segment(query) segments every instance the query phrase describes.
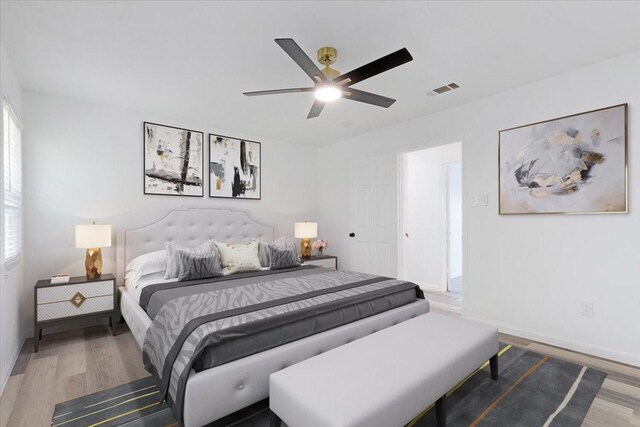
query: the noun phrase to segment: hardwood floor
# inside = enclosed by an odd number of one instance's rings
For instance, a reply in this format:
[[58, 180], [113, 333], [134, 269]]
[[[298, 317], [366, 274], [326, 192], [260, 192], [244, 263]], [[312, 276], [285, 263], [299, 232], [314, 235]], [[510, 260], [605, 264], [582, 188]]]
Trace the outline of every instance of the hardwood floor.
[[106, 326], [99, 326], [44, 336], [38, 353], [33, 353], [33, 341], [27, 339], [0, 399], [0, 426], [27, 426], [31, 427], [50, 426], [55, 404], [64, 401], [106, 389], [148, 376], [142, 365], [141, 353], [126, 326], [118, 325], [120, 334], [113, 337]]
[[429, 301], [431, 309], [435, 309], [456, 314], [461, 315], [462, 311], [462, 293], [442, 292], [431, 291], [423, 289], [426, 299]]
[[[31, 427], [50, 426], [53, 410], [56, 403], [117, 386], [147, 376], [141, 361], [141, 353], [126, 326], [118, 324], [119, 334], [113, 337], [106, 326], [99, 326], [44, 336], [39, 353], [33, 354], [31, 339], [26, 342], [0, 399], [0, 426], [27, 426]], [[640, 369], [512, 336], [501, 334], [501, 340], [509, 344], [595, 368], [610, 373], [588, 412], [583, 425], [589, 427], [597, 426], [606, 427], [629, 426], [640, 427]], [[432, 301], [432, 311], [460, 317], [460, 303], [449, 295], [434, 295], [430, 292], [427, 297]]]

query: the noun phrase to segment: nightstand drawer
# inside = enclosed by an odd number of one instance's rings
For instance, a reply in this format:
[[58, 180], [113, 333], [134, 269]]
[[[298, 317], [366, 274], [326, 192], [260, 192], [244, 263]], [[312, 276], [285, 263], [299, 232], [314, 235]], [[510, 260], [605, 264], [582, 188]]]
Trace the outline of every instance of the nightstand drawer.
[[114, 295], [111, 293], [110, 295], [94, 297], [89, 297], [82, 301], [78, 307], [71, 302], [71, 297], [66, 301], [55, 302], [37, 305], [37, 322], [45, 321], [82, 315], [112, 310], [114, 309]]
[[105, 296], [110, 296], [113, 300], [114, 290], [114, 280], [107, 280], [105, 281], [91, 282], [47, 287], [37, 288], [37, 299], [36, 304], [44, 304], [58, 302], [67, 302], [71, 300], [78, 291], [86, 298]]

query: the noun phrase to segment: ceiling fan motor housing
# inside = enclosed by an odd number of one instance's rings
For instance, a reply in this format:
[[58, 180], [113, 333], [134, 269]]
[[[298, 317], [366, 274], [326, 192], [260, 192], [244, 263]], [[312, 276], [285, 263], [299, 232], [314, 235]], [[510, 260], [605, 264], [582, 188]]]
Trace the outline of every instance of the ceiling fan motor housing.
[[322, 73], [330, 80], [335, 78], [339, 76], [340, 72], [329, 66], [337, 61], [337, 49], [333, 47], [322, 47], [317, 51], [317, 55], [319, 63], [323, 65]]

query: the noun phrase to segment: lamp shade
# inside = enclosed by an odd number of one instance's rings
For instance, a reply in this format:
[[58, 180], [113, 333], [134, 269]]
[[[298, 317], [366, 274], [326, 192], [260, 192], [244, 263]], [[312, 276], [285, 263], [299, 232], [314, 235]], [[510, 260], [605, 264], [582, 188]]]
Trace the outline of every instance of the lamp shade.
[[303, 222], [301, 223], [295, 223], [295, 238], [313, 238], [317, 237], [317, 223], [313, 222]]
[[94, 248], [111, 247], [111, 225], [100, 225], [92, 224], [90, 225], [76, 225], [75, 235], [76, 243], [76, 248]]

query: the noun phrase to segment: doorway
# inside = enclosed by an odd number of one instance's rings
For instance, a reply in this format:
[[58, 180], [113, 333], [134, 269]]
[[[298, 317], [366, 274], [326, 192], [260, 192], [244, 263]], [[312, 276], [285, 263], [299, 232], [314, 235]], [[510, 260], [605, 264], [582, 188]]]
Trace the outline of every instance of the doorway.
[[446, 164], [446, 187], [445, 192], [447, 213], [446, 211], [447, 265], [447, 291], [462, 295], [462, 163], [458, 161]]
[[462, 225], [463, 221], [462, 200], [462, 143], [456, 142], [448, 144], [401, 153], [400, 158], [400, 198], [399, 202], [400, 218], [400, 255], [399, 266], [401, 278], [418, 284], [423, 290], [440, 294], [446, 301], [460, 306], [462, 301]]

